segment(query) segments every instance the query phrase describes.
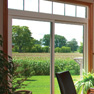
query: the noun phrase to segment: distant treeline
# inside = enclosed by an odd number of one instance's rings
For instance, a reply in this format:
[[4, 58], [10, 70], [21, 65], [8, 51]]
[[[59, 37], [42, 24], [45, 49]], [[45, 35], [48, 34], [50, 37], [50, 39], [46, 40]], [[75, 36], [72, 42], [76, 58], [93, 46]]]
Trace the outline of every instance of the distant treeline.
[[[12, 51], [15, 52], [50, 52], [50, 34], [45, 34], [42, 39], [38, 40], [34, 39], [32, 36], [32, 34], [27, 26], [12, 26], [12, 47], [13, 47]], [[70, 41], [66, 41], [68, 40], [63, 36], [55, 34], [55, 38], [54, 42], [55, 40], [55, 46], [54, 44], [55, 48], [55, 52], [61, 52], [59, 53], [63, 52], [67, 53], [65, 52], [73, 52], [78, 50], [79, 48], [79, 52], [83, 53], [81, 52], [83, 52], [83, 45], [82, 43], [80, 48], [78, 45], [78, 43], [75, 38]]]

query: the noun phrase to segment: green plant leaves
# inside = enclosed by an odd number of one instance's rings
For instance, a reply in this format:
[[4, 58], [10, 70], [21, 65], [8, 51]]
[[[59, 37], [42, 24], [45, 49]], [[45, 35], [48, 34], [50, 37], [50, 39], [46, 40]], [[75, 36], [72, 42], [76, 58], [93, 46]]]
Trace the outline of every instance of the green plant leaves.
[[[5, 94], [7, 92], [9, 94], [11, 94], [10, 88], [13, 88], [11, 87], [10, 86], [11, 82], [12, 81], [8, 79], [11, 79], [14, 71], [14, 67], [13, 63], [12, 58], [3, 52], [3, 50], [0, 50], [0, 94]], [[0, 36], [0, 47], [4, 46], [3, 45], [3, 40], [1, 34]]]
[[77, 92], [77, 94], [81, 94], [82, 91], [84, 93], [82, 94], [87, 94], [87, 92], [89, 89], [89, 88], [94, 86], [94, 73], [84, 73], [83, 75], [83, 79], [79, 81], [75, 84]]

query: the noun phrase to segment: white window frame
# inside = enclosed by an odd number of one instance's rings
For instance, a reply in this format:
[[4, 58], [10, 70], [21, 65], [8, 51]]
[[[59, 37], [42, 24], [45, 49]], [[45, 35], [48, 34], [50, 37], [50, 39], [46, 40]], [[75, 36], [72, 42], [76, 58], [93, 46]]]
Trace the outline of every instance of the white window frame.
[[55, 29], [54, 31], [55, 22], [59, 21], [58, 22], [68, 23], [79, 24], [84, 25], [84, 33], [85, 31], [84, 36], [84, 46], [85, 44], [84, 49], [84, 55], [85, 53], [84, 58], [85, 62], [84, 60], [85, 67], [84, 67], [87, 71], [88, 69], [88, 35], [87, 37], [88, 33], [87, 29], [88, 27], [87, 28], [88, 24], [88, 19], [86, 18], [82, 18], [72, 17], [66, 16], [56, 15], [41, 13], [31, 12], [18, 10], [10, 9], [8, 11], [8, 54], [11, 55], [12, 55], [12, 19], [18, 19], [31, 20], [46, 21], [51, 22], [51, 50], [50, 54], [51, 52], [51, 58], [50, 56], [51, 60], [51, 63], [50, 68], [51, 66], [50, 71], [50, 82], [51, 80], [50, 84], [51, 82], [50, 89], [50, 94], [54, 94], [54, 35]]

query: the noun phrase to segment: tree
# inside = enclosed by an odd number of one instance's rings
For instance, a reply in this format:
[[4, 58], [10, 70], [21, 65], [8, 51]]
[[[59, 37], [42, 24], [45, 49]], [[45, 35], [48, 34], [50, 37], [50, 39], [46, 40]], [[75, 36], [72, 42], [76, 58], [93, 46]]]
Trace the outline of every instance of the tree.
[[25, 52], [26, 48], [27, 50], [29, 46], [30, 48], [31, 44], [30, 44], [32, 39], [34, 38], [31, 37], [31, 33], [28, 27], [26, 26], [12, 26], [12, 40], [14, 45], [14, 49], [15, 47], [18, 48], [18, 52], [23, 52], [24, 51]]
[[50, 34], [45, 34], [43, 38], [42, 40], [41, 38], [42, 45], [46, 46], [50, 46]]
[[[56, 33], [55, 38], [55, 48], [58, 47], [60, 47], [61, 49], [61, 47], [66, 45], [66, 41], [67, 41], [65, 37], [60, 35], [57, 35]], [[46, 34], [46, 36], [45, 34], [42, 40], [42, 44], [46, 46], [50, 46], [50, 34]]]
[[72, 52], [77, 51], [78, 45], [78, 44], [75, 38], [71, 39], [73, 40], [67, 42], [67, 46], [72, 48], [71, 49]]
[[41, 45], [41, 41], [34, 39], [33, 43], [36, 44], [37, 44]]
[[55, 38], [55, 49], [57, 47], [61, 48], [61, 47], [66, 45], [66, 41], [67, 41], [65, 37], [60, 35], [57, 35], [56, 33]]
[[81, 43], [79, 47], [79, 52], [82, 53], [83, 53], [83, 43]]

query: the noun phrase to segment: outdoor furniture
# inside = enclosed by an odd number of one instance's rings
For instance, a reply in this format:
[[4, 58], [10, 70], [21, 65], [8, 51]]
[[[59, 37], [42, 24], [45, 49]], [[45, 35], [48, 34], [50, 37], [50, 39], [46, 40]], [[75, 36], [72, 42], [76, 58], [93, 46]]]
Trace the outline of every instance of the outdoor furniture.
[[20, 91], [16, 91], [12, 94], [32, 94], [32, 92], [28, 90], [18, 90]]
[[82, 79], [82, 74], [83, 70], [82, 72], [83, 66], [83, 57], [77, 57], [73, 59], [80, 65], [80, 76]]
[[69, 72], [70, 71], [66, 71], [64, 72], [56, 73], [56, 75], [59, 85], [61, 93], [62, 94], [77, 94], [75, 88], [73, 81]]

